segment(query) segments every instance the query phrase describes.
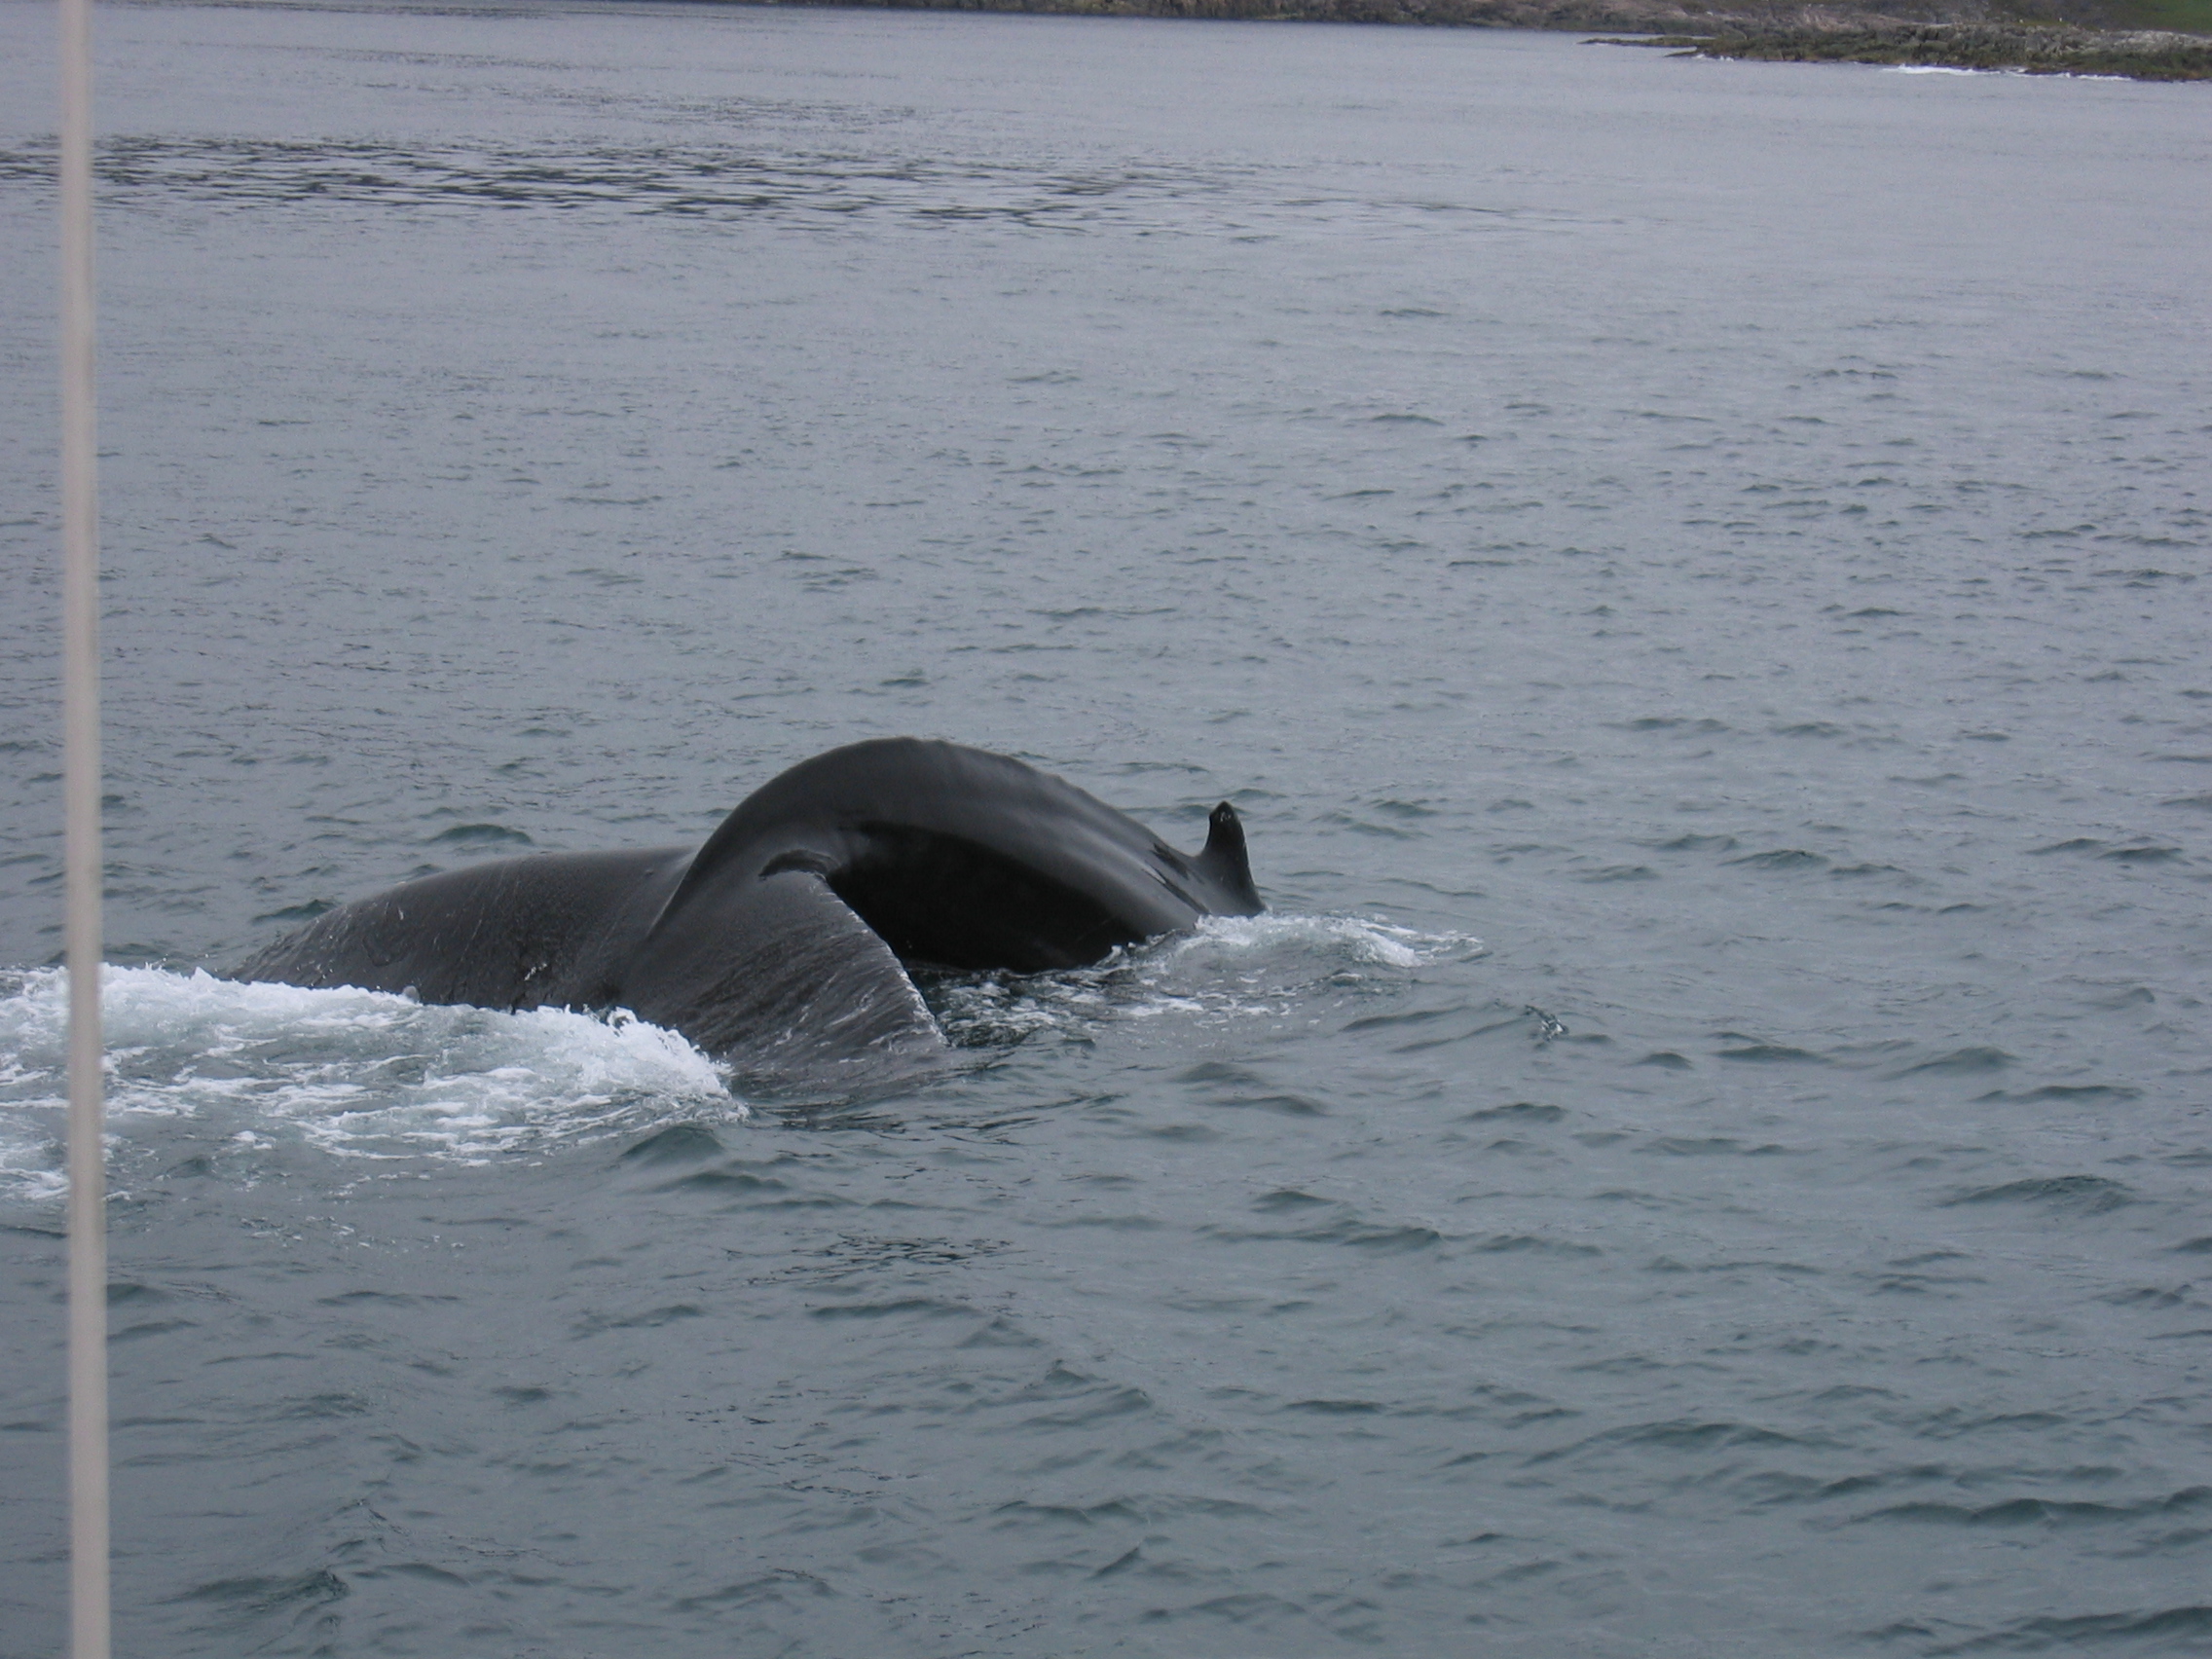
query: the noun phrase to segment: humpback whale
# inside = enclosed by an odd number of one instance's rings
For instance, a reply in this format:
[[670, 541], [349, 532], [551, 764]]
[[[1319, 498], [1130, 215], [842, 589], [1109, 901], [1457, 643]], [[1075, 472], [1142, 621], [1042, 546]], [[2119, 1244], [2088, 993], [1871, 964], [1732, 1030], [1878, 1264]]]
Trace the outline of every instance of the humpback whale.
[[910, 966], [1030, 973], [1093, 964], [1121, 946], [1192, 927], [1201, 916], [1260, 914], [1239, 817], [1227, 801], [1212, 809], [1204, 849], [1187, 856], [1088, 793], [1009, 756], [944, 742], [899, 738], [853, 743], [797, 764], [752, 793], [697, 847], [522, 856], [427, 876], [329, 910], [231, 972], [230, 978], [410, 993], [424, 1001], [498, 1009], [621, 1010], [672, 1029], [749, 1075], [801, 1073], [861, 1062], [926, 1062], [944, 1053], [944, 1040], [908, 973]]

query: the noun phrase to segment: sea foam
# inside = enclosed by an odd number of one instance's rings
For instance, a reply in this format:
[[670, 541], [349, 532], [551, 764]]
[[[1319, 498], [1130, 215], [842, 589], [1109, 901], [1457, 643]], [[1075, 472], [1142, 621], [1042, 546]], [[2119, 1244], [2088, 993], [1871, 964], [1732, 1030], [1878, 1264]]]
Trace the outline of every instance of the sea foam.
[[1192, 931], [1114, 953], [1096, 967], [1032, 976], [994, 974], [931, 979], [924, 992], [950, 1040], [960, 1046], [1003, 1046], [1049, 1033], [1084, 1039], [1116, 1022], [1178, 1017], [1210, 1024], [1280, 1017], [1294, 999], [1312, 987], [1398, 979], [1429, 964], [1472, 959], [1485, 951], [1481, 940], [1461, 934], [1427, 934], [1362, 917], [1272, 913], [1251, 917], [1206, 917]]
[[[146, 968], [110, 968], [102, 978], [109, 1121], [115, 1136], [130, 1139], [134, 1121], [178, 1117], [248, 1146], [268, 1137], [302, 1139], [342, 1157], [387, 1159], [432, 1157], [477, 1161], [542, 1143], [626, 1130], [677, 1111], [744, 1114], [712, 1062], [679, 1035], [618, 1013], [605, 1017], [558, 1010], [513, 1013], [421, 1004], [403, 996], [349, 988], [308, 989]], [[0, 975], [0, 1191], [31, 1198], [62, 1191], [58, 1143], [65, 1101], [66, 974], [53, 969]]]

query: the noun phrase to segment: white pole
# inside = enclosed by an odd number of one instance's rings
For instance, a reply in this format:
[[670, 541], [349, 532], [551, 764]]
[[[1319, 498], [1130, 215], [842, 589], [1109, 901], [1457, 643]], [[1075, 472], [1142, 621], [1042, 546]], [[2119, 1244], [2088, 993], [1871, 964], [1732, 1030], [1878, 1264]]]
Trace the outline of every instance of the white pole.
[[60, 138], [60, 332], [63, 559], [64, 757], [66, 899], [65, 954], [69, 994], [68, 1272], [68, 1419], [71, 1551], [71, 1648], [73, 1659], [110, 1659], [110, 1548], [100, 991], [103, 951], [97, 633], [98, 602], [95, 467], [90, 0], [59, 0]]

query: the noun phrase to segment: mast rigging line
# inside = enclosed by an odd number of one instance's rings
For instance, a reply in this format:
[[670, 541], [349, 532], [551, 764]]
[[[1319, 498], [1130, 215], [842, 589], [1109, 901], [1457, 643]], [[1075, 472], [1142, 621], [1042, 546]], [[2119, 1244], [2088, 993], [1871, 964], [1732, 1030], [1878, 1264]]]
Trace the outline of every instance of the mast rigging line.
[[68, 990], [68, 1462], [70, 1549], [70, 1648], [73, 1659], [110, 1659], [110, 1499], [106, 1340], [106, 1255], [100, 997], [103, 958], [96, 468], [94, 292], [92, 259], [91, 0], [58, 0], [61, 441], [65, 956]]

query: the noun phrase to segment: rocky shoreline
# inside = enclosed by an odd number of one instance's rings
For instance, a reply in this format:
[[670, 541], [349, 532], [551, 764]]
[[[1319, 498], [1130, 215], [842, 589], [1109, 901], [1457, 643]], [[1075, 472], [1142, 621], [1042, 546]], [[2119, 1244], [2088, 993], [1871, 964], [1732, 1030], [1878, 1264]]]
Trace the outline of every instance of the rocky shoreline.
[[2058, 25], [1886, 22], [1856, 26], [1731, 24], [1719, 29], [1602, 43], [1675, 48], [1680, 55], [1717, 58], [1903, 65], [2049, 74], [2102, 75], [2151, 81], [2212, 80], [2212, 38], [2162, 31], [2116, 31]]
[[839, 4], [873, 8], [1223, 20], [1292, 21], [1573, 30], [1607, 29], [1657, 32], [1686, 30], [1735, 18], [1740, 7], [1719, 12], [1682, 0], [753, 0], [760, 4]]
[[2161, 8], [2188, 7], [2191, 27], [2212, 11], [2193, 0], [1888, 0], [1878, 10], [1862, 5], [1806, 6], [1802, 0], [753, 0], [761, 4], [844, 4], [898, 9], [1235, 20], [1369, 23], [1634, 33], [1641, 38], [1600, 43], [1665, 47], [1686, 55], [1793, 61], [1825, 61], [2112, 76], [2157, 81], [2212, 80], [2212, 35], [2097, 26]]

